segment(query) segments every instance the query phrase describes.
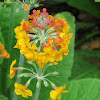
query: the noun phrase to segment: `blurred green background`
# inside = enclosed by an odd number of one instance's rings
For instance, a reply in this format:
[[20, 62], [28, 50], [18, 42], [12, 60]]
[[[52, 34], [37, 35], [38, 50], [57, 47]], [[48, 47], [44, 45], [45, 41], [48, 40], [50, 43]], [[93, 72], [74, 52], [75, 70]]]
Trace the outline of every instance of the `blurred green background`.
[[[48, 13], [56, 17], [61, 18], [65, 18], [68, 22], [71, 28], [69, 32], [69, 33], [73, 33], [73, 35], [69, 48], [69, 54], [68, 56], [64, 56], [64, 58], [58, 65], [48, 69], [47, 72], [53, 71], [54, 70], [59, 72], [61, 74], [57, 77], [51, 77], [49, 78], [59, 86], [66, 84], [66, 89], [70, 92], [67, 94], [63, 94], [61, 100], [100, 100], [100, 0], [46, 0], [42, 2], [40, 2], [44, 5], [37, 8], [35, 9], [40, 9], [41, 11], [43, 7], [47, 8]], [[11, 98], [13, 98], [14, 84], [16, 80], [16, 76], [13, 80], [9, 79], [9, 67], [12, 60], [17, 59], [17, 62], [15, 66], [18, 66], [19, 56], [19, 50], [13, 48], [16, 43], [15, 34], [13, 29], [17, 26], [20, 25], [21, 20], [23, 19], [25, 15], [24, 10], [20, 10], [19, 12], [16, 12], [17, 7], [16, 4], [12, 5], [13, 4], [5, 4], [6, 6], [5, 8], [2, 6], [4, 3], [0, 0], [0, 40], [4, 45], [6, 49], [10, 54], [10, 59], [6, 59], [0, 58], [0, 100], [15, 100]], [[52, 87], [48, 87], [46, 88], [42, 83], [42, 86], [39, 100], [50, 100], [49, 95], [50, 90], [52, 90]], [[33, 97], [29, 97], [27, 100], [33, 100], [35, 93], [36, 84], [36, 80], [34, 80], [29, 87], [33, 92]], [[22, 78], [22, 85], [23, 83], [24, 85], [27, 80], [27, 78]], [[18, 100], [26, 100], [24, 97], [18, 96]], [[26, 59], [24, 65], [25, 67], [30, 66], [26, 63]], [[33, 13], [31, 9], [30, 14]]]

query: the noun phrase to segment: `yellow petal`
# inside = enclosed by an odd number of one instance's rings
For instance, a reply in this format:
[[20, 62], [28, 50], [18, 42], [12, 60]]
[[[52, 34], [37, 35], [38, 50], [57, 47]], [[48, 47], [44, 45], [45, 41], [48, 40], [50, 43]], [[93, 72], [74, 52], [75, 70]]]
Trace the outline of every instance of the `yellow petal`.
[[65, 33], [69, 31], [70, 30], [70, 26], [67, 24], [68, 25], [64, 26], [63, 31]]

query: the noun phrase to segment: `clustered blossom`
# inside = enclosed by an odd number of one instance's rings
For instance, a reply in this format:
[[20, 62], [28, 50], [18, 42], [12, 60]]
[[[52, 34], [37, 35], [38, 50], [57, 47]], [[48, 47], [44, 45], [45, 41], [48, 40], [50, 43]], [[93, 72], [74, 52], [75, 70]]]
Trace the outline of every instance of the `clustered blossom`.
[[3, 54], [0, 54], [0, 59], [1, 57], [8, 58], [11, 56], [9, 54], [5, 49], [2, 43], [0, 41], [0, 52]]
[[[16, 70], [27, 70], [31, 72], [29, 73], [22, 73], [17, 76], [20, 77], [29, 77], [31, 78], [27, 81], [26, 85], [23, 85], [16, 82], [15, 85], [15, 92], [17, 95], [21, 95], [26, 98], [28, 98], [28, 96], [32, 96], [32, 91], [28, 89], [27, 88], [33, 78], [37, 78], [37, 80], [42, 80], [44, 81], [44, 84], [46, 87], [49, 81], [50, 83], [54, 89], [50, 92], [50, 96], [51, 100], [61, 99], [61, 93], [68, 93], [68, 91], [63, 89], [67, 86], [63, 85], [65, 86], [56, 87], [54, 83], [53, 83], [48, 79], [45, 77], [52, 75], [54, 75], [54, 73], [47, 73], [45, 76], [44, 73], [45, 69], [49, 66], [54, 65], [52, 64], [56, 65], [58, 64], [57, 62], [62, 60], [63, 59], [63, 55], [68, 55], [68, 47], [70, 42], [71, 36], [72, 38], [72, 33], [66, 33], [69, 31], [70, 27], [65, 19], [55, 18], [47, 13], [47, 9], [45, 8], [43, 8], [43, 12], [40, 12], [40, 10], [33, 10], [33, 14], [29, 15], [28, 16], [30, 20], [28, 21], [26, 21], [23, 19], [22, 18], [21, 25], [16, 27], [14, 31], [15, 31], [16, 35], [15, 37], [17, 40], [17, 44], [13, 47], [16, 48], [20, 49], [20, 53], [24, 55], [28, 61], [28, 63], [34, 66], [36, 70], [36, 72], [33, 71], [33, 69], [30, 69], [22, 67], [12, 67], [15, 65], [16, 61], [16, 59], [13, 61], [12, 62], [10, 66], [10, 79], [14, 78]], [[26, 4], [24, 7], [24, 8], [26, 12], [29, 8], [30, 7]], [[40, 66], [37, 68], [36, 64]], [[38, 83], [39, 81], [37, 82], [37, 86], [38, 88]], [[49, 62], [51, 64], [46, 64]], [[2, 49], [1, 47], [0, 50]], [[38, 72], [40, 71], [41, 73]], [[56, 71], [55, 74], [56, 76]]]
[[15, 48], [21, 49], [20, 50], [20, 52], [25, 55], [26, 58], [30, 61], [36, 61], [36, 62], [42, 69], [46, 64], [47, 62], [52, 63], [56, 65], [59, 60], [60, 62], [63, 58], [63, 54], [66, 55], [68, 55], [68, 47], [70, 42], [71, 36], [72, 38], [72, 33], [68, 34], [67, 32], [69, 31], [70, 27], [65, 19], [55, 18], [47, 13], [46, 10], [46, 8], [43, 8], [43, 12], [40, 12], [40, 10], [33, 10], [33, 14], [29, 15], [28, 16], [30, 20], [29, 21], [25, 21], [24, 18], [21, 22], [21, 25], [15, 28], [15, 30], [17, 42], [15, 46]]

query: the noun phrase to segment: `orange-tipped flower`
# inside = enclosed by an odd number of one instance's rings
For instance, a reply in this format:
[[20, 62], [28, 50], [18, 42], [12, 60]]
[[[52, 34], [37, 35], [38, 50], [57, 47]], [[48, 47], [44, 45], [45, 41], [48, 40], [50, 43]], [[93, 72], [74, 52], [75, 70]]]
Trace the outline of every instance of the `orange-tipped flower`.
[[14, 78], [16, 70], [20, 70], [19, 67], [12, 67], [15, 65], [16, 61], [16, 59], [13, 61], [12, 62], [10, 66], [10, 79]]
[[0, 41], [0, 52], [3, 54], [0, 54], [0, 59], [1, 57], [8, 58], [10, 57], [10, 55], [4, 48], [3, 43], [2, 45]]

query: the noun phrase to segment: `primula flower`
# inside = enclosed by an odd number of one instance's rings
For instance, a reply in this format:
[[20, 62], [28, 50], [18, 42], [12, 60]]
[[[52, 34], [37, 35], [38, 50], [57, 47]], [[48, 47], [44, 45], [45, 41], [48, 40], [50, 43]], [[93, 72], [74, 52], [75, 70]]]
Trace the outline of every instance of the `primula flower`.
[[18, 67], [12, 67], [15, 65], [16, 61], [16, 59], [13, 61], [12, 62], [10, 66], [10, 79], [14, 78], [16, 70], [20, 70], [20, 68]]
[[24, 6], [24, 10], [26, 11], [30, 8], [29, 7], [26, 3]]
[[8, 58], [10, 57], [10, 55], [4, 48], [3, 44], [0, 42], [0, 52], [3, 54], [0, 54], [0, 59], [1, 57]]
[[27, 85], [25, 85], [25, 86], [16, 82], [15, 85], [14, 83], [15, 88], [14, 92], [18, 95], [22, 95], [24, 98], [28, 98], [28, 96], [32, 96], [32, 91], [28, 89], [27, 90]]
[[17, 42], [15, 46], [15, 48], [21, 49], [20, 50], [20, 52], [25, 55], [26, 58], [30, 61], [36, 61], [37, 64], [39, 64], [40, 68], [43, 68], [47, 62], [54, 63], [52, 64], [57, 64], [57, 61], [61, 61], [63, 57], [63, 54], [66, 55], [68, 54], [68, 47], [70, 42], [71, 36], [72, 38], [72, 33], [68, 34], [67, 32], [69, 31], [70, 27], [65, 19], [55, 18], [47, 13], [47, 9], [45, 8], [43, 8], [43, 12], [40, 12], [40, 10], [33, 10], [33, 14], [27, 16], [31, 19], [28, 21], [26, 21], [23, 19], [20, 26], [16, 27], [15, 30]]
[[54, 86], [55, 90], [50, 91], [50, 96], [51, 100], [61, 99], [61, 93], [68, 93], [68, 91], [63, 89], [67, 86], [65, 84], [64, 86], [58, 87], [55, 86], [55, 88]]

